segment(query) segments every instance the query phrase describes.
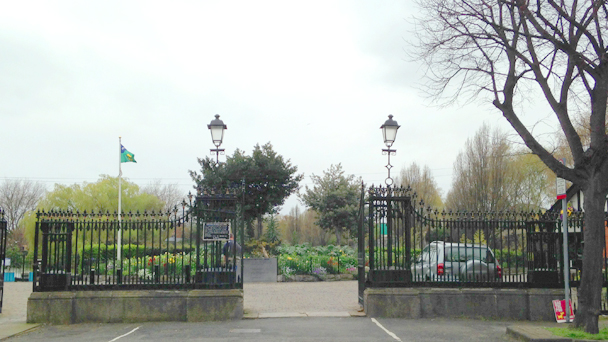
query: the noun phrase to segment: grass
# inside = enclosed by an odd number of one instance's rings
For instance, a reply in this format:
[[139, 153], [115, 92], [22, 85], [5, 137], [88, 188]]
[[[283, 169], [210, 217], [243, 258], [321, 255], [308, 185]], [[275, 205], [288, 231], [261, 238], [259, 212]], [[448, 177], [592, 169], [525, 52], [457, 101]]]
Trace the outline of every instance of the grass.
[[548, 330], [554, 334], [554, 335], [559, 336], [576, 339], [601, 340], [608, 340], [608, 328], [604, 328], [600, 330], [598, 334], [591, 334], [587, 333], [580, 329], [576, 329], [565, 327], [563, 328], [545, 328]]

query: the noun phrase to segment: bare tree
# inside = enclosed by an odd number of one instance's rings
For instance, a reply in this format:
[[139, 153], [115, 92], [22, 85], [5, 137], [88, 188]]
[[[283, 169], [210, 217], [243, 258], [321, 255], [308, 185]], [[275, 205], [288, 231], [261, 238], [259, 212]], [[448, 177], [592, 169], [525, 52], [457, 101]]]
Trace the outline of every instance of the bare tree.
[[411, 187], [414, 193], [416, 193], [418, 199], [426, 206], [430, 206], [436, 209], [440, 209], [443, 205], [441, 197], [441, 193], [436, 182], [433, 177], [431, 170], [426, 164], [422, 170], [414, 161], [407, 169], [402, 169], [396, 183], [396, 186]]
[[22, 180], [16, 179], [14, 180], [5, 180], [0, 186], [0, 207], [4, 209], [9, 231], [13, 231], [17, 229], [19, 222], [24, 216], [27, 211], [34, 210], [37, 204], [46, 191], [45, 186], [41, 183], [34, 182], [27, 180]]
[[[422, 15], [415, 21], [419, 26], [416, 30], [419, 40], [416, 57], [420, 58], [428, 65], [429, 89], [436, 95], [449, 94], [448, 99], [454, 100], [465, 95], [488, 100], [501, 112], [531, 151], [535, 154], [556, 174], [580, 186], [584, 194], [585, 223], [583, 261], [584, 270], [579, 288], [579, 306], [574, 325], [592, 333], [598, 333], [598, 318], [600, 313], [604, 235], [604, 208], [608, 191], [608, 139], [605, 129], [606, 110], [608, 97], [608, 53], [605, 39], [608, 32], [608, 6], [605, 0], [578, 1], [574, 0], [418, 0]], [[548, 150], [538, 136], [532, 134], [532, 128], [524, 123], [518, 100], [535, 91], [541, 93], [565, 136], [574, 161], [573, 166], [562, 165]], [[584, 145], [574, 127], [572, 118], [578, 107], [591, 113], [587, 118], [591, 132], [588, 146]]]
[[447, 196], [446, 205], [449, 209], [456, 210], [492, 212], [511, 209], [511, 204], [508, 199], [506, 183], [510, 181], [509, 172], [509, 155], [510, 147], [505, 134], [497, 130], [491, 133], [489, 126], [484, 124], [477, 132], [473, 138], [467, 140], [464, 151], [459, 154], [454, 164], [454, 173], [452, 187]]
[[161, 179], [157, 179], [152, 182], [143, 188], [143, 192], [153, 195], [157, 197], [164, 203], [163, 210], [166, 211], [170, 211], [177, 207], [181, 207], [181, 203], [184, 199], [185, 195], [179, 188], [177, 184], [163, 184]]

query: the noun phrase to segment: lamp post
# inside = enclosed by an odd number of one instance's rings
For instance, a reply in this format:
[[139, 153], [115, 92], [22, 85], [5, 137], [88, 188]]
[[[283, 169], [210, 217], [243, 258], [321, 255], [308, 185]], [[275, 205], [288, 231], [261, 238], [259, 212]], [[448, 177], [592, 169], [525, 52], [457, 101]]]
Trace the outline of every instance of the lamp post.
[[396, 137], [397, 131], [400, 127], [395, 120], [392, 119], [394, 115], [388, 115], [389, 119], [385, 121], [385, 122], [381, 127], [385, 145], [386, 143], [387, 149], [382, 150], [384, 154], [388, 155], [388, 163], [386, 167], [388, 171], [388, 176], [385, 181], [386, 185], [389, 186], [393, 184], [393, 180], [390, 175], [390, 171], [392, 167], [390, 163], [390, 156], [395, 155], [396, 151], [395, 149], [391, 149]]
[[222, 144], [224, 132], [227, 128], [223, 121], [218, 118], [220, 117], [217, 113], [214, 120], [212, 120], [208, 126], [209, 131], [210, 130], [213, 143], [216, 148], [209, 151], [216, 153], [216, 163], [220, 164], [219, 163], [219, 155], [224, 153], [225, 149], [221, 149], [218, 147]]

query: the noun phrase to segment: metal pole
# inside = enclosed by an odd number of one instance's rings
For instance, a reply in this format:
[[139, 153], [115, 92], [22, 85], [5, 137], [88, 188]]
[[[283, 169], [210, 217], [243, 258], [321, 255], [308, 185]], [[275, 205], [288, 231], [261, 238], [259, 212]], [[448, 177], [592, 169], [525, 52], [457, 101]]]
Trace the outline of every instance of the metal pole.
[[567, 218], [568, 214], [567, 209], [567, 200], [565, 197], [562, 201], [562, 221], [563, 243], [563, 250], [564, 272], [565, 300], [566, 316], [566, 323], [570, 323], [570, 307], [569, 303], [570, 299], [570, 295], [569, 272], [570, 272], [568, 250], [568, 231]]
[[120, 266], [122, 265], [121, 258], [122, 238], [122, 234], [121, 227], [122, 229], [121, 220], [121, 178], [122, 174], [121, 167], [122, 160], [121, 158], [122, 154], [122, 150], [121, 137], [119, 137], [119, 168], [118, 191], [118, 222], [119, 226], [118, 235], [117, 258]]

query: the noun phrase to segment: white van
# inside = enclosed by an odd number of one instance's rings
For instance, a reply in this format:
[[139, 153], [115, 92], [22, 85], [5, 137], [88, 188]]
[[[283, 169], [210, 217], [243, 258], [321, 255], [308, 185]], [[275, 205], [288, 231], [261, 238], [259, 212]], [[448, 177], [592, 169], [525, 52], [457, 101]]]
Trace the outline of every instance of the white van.
[[502, 270], [491, 249], [484, 245], [476, 244], [451, 243], [439, 241], [434, 241], [425, 247], [418, 258], [413, 261], [411, 268], [413, 281], [496, 281], [500, 279], [502, 275]]

